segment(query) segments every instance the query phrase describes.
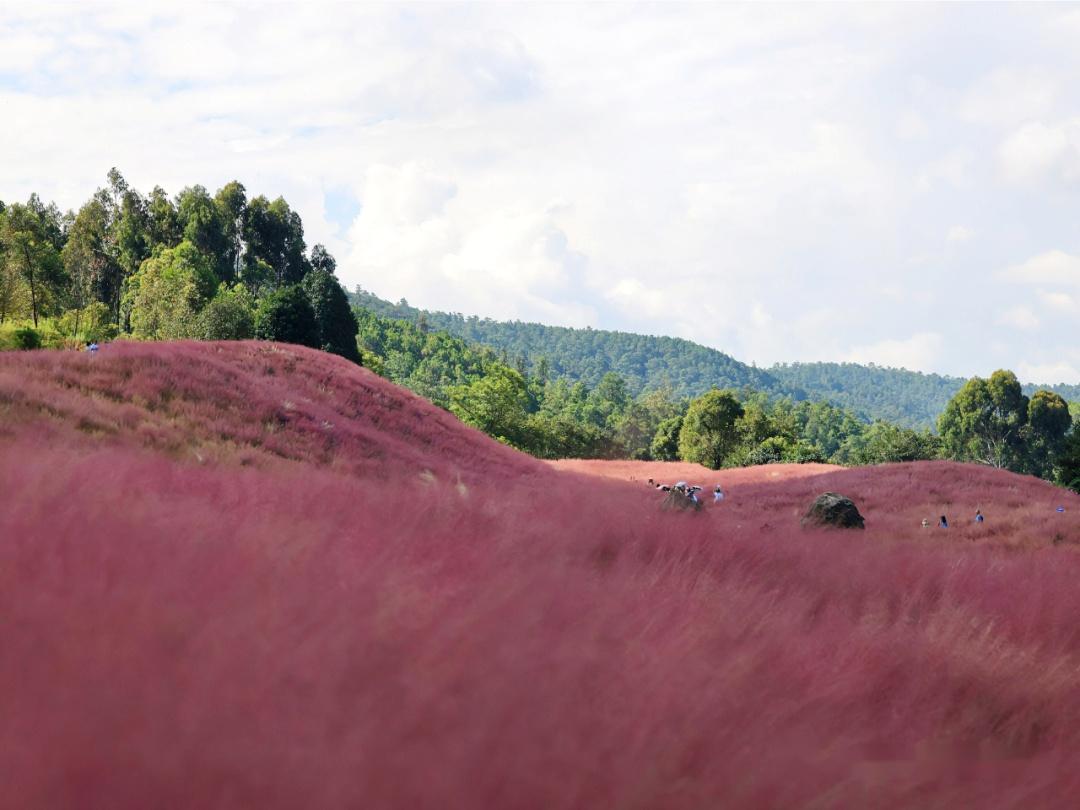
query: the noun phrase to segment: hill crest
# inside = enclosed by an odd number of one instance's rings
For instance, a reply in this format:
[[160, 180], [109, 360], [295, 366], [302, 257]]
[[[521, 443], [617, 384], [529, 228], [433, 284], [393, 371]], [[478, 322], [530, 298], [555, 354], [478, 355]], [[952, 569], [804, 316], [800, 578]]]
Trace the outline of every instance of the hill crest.
[[255, 341], [146, 343], [119, 341], [102, 348], [97, 354], [51, 351], [0, 353], [0, 437], [56, 444], [140, 447], [196, 462], [211, 460], [246, 466], [289, 461], [308, 463], [365, 478], [392, 478], [424, 472], [467, 480], [544, 471], [541, 463], [495, 441], [418, 396], [340, 357], [304, 347]]

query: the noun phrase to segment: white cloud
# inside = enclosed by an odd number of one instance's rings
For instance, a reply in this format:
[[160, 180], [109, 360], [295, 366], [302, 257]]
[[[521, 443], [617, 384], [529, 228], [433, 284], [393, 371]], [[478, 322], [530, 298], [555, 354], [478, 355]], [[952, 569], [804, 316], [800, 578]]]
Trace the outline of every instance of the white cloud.
[[[965, 338], [986, 328], [983, 315], [1013, 306], [999, 286], [983, 284], [986, 266], [1002, 255], [1031, 255], [1052, 244], [1076, 248], [1057, 211], [1080, 206], [1066, 182], [1054, 190], [1066, 197], [1024, 200], [1024, 217], [997, 179], [1036, 184], [1069, 176], [1078, 140], [1070, 127], [1079, 105], [1072, 40], [1029, 21], [1058, 18], [1059, 10], [1036, 7], [892, 6], [759, 7], [715, 4], [614, 6], [274, 4], [266, 13], [228, 2], [190, 9], [188, 4], [54, 6], [26, 3], [0, 6], [0, 154], [19, 156], [0, 162], [0, 199], [23, 199], [33, 191], [66, 207], [81, 204], [115, 164], [140, 189], [243, 181], [251, 194], [284, 195], [303, 217], [308, 243], [323, 242], [338, 256], [341, 279], [388, 297], [469, 313], [681, 335], [757, 361], [854, 357], [965, 374], [967, 364], [1008, 365], [1010, 357], [983, 361], [993, 346]], [[992, 44], [1022, 23], [1043, 38], [1019, 39], [1008, 64], [992, 64]], [[329, 190], [340, 190], [360, 208], [351, 225], [332, 220], [324, 201]], [[954, 64], [975, 54], [991, 69], [971, 87], [959, 85]], [[920, 60], [956, 29], [973, 31], [947, 58]], [[947, 317], [924, 297], [937, 291], [966, 301]], [[871, 345], [867, 334], [912, 335]]]
[[17, 28], [5, 30], [0, 26], [0, 73], [26, 70], [28, 67], [32, 69], [39, 64], [53, 51], [54, 45], [50, 39], [39, 35], [27, 34]]
[[1019, 378], [1025, 382], [1050, 385], [1059, 384], [1080, 384], [1080, 371], [1071, 363], [1064, 361], [1058, 361], [1044, 364], [1020, 362], [1017, 371]]
[[940, 186], [956, 188], [962, 188], [970, 184], [971, 171], [976, 159], [970, 150], [963, 148], [954, 148], [944, 155], [927, 163], [918, 174], [916, 180], [916, 188], [920, 191], [930, 191]]
[[1061, 124], [1049, 125], [1038, 121], [1026, 124], [1009, 135], [999, 146], [997, 156], [1000, 169], [1005, 179], [1010, 182], [1022, 184], [1040, 182], [1048, 179], [1069, 182], [1080, 180], [1080, 119], [1072, 119]]
[[1080, 285], [1080, 256], [1071, 255], [1060, 250], [1052, 250], [1037, 255], [1019, 264], [1005, 269], [998, 274], [1003, 280], [1033, 284], [1043, 284]]
[[1080, 311], [1080, 304], [1074, 296], [1068, 293], [1057, 291], [1046, 291], [1040, 290], [1037, 295], [1045, 308], [1059, 312], [1074, 314]]
[[1023, 306], [1017, 306], [1008, 309], [999, 315], [995, 320], [996, 325], [1011, 326], [1025, 330], [1032, 330], [1038, 328], [1040, 323], [1038, 318], [1030, 308]]
[[942, 336], [935, 332], [921, 332], [904, 339], [888, 339], [872, 344], [857, 347], [848, 352], [844, 359], [850, 362], [865, 363], [874, 363], [878, 365], [915, 370], [934, 367], [942, 348]]
[[1059, 94], [1059, 80], [1057, 76], [1041, 68], [1005, 66], [995, 69], [975, 83], [969, 90], [960, 105], [959, 113], [962, 118], [975, 123], [995, 125], [1013, 125], [1041, 117], [1052, 111]]
[[962, 225], [953, 225], [948, 231], [946, 237], [946, 241], [950, 243], [961, 243], [969, 241], [974, 235], [974, 231], [970, 228]]
[[917, 112], [913, 110], [905, 110], [900, 117], [897, 126], [897, 133], [900, 138], [908, 140], [923, 140], [929, 135], [930, 131], [925, 119]]

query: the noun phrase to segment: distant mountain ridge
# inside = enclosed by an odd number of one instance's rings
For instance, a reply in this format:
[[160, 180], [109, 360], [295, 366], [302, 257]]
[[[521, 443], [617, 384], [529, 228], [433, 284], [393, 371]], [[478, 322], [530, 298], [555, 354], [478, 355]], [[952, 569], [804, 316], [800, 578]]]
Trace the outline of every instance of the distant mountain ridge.
[[[606, 372], [614, 371], [624, 377], [631, 392], [669, 385], [676, 396], [696, 396], [712, 387], [759, 390], [775, 396], [829, 401], [855, 411], [870, 419], [883, 419], [903, 426], [933, 429], [946, 404], [965, 383], [964, 378], [871, 365], [825, 362], [778, 364], [766, 369], [745, 364], [722, 352], [684, 339], [587, 328], [579, 329], [516, 321], [502, 321], [411, 307], [404, 299], [395, 304], [359, 288], [349, 295], [354, 304], [386, 317], [407, 320], [489, 347], [504, 354], [509, 363], [528, 363], [531, 369], [545, 357], [552, 377], [567, 377], [594, 386]], [[1024, 385], [1027, 395], [1041, 388], [1053, 391], [1070, 401], [1080, 401], [1080, 385]]]
[[499, 321], [454, 313], [424, 310], [411, 306], [404, 300], [394, 304], [360, 289], [349, 295], [354, 304], [384, 317], [411, 321], [436, 331], [444, 331], [468, 341], [485, 345], [503, 354], [510, 365], [528, 362], [530, 369], [546, 358], [550, 377], [567, 377], [594, 387], [607, 372], [616, 372], [624, 378], [631, 393], [669, 385], [676, 396], [695, 396], [713, 387], [760, 390], [775, 395], [787, 395], [799, 400], [808, 398], [806, 393], [789, 386], [766, 371], [743, 363], [724, 353], [684, 339], [588, 328], [578, 329], [515, 321]]

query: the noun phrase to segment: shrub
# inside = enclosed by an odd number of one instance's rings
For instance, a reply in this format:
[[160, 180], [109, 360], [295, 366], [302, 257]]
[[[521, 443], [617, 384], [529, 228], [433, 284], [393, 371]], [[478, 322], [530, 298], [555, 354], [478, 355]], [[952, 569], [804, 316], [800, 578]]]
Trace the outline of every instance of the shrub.
[[22, 350], [29, 350], [41, 348], [42, 344], [42, 339], [40, 333], [32, 327], [22, 327], [14, 330], [14, 338], [15, 348]]
[[320, 347], [318, 328], [313, 309], [307, 297], [297, 284], [273, 292], [260, 302], [255, 314], [255, 338], [262, 340], [266, 340], [303, 345], [316, 348]]
[[214, 297], [199, 314], [195, 329], [195, 336], [203, 340], [241, 340], [253, 338], [255, 334], [254, 301], [251, 295], [243, 285], [239, 284], [231, 289], [223, 284]]
[[118, 329], [106, 304], [96, 300], [80, 310], [72, 309], [67, 310], [57, 319], [56, 326], [58, 332], [63, 336], [77, 339], [81, 337], [86, 343], [95, 342], [100, 343], [113, 340], [117, 337]]

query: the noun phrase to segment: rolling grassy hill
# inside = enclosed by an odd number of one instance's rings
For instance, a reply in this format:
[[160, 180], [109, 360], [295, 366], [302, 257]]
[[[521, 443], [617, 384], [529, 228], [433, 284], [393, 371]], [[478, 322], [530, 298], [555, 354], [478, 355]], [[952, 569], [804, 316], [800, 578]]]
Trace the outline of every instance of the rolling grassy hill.
[[[288, 345], [112, 344], [97, 354], [11, 353], [0, 356], [0, 757], [5, 803], [13, 807], [585, 808], [590, 807], [1068, 807], [1079, 788], [1080, 696], [1075, 684], [1080, 652], [1080, 497], [1032, 478], [944, 461], [840, 471], [826, 466], [708, 471], [677, 465], [587, 462], [544, 464], [500, 445], [412, 395], [339, 358]], [[730, 494], [726, 503], [696, 515], [661, 513], [648, 477], [720, 477]], [[798, 518], [809, 497], [829, 487], [853, 496], [868, 520], [865, 532], [801, 531]], [[924, 531], [918, 520], [945, 511], [956, 529]], [[988, 515], [982, 527], [964, 520], [978, 506]]]

